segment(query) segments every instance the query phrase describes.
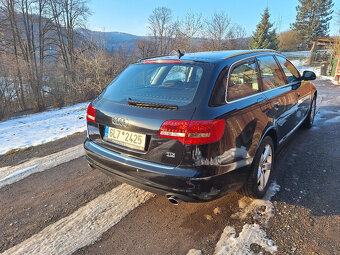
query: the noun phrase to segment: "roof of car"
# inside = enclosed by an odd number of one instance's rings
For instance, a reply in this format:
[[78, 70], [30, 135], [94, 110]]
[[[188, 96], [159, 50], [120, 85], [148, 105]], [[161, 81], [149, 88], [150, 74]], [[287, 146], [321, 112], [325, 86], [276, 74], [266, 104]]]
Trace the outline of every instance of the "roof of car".
[[[184, 60], [200, 61], [209, 62], [218, 62], [222, 60], [236, 56], [255, 53], [266, 53], [270, 52], [279, 53], [279, 52], [273, 50], [267, 49], [258, 49], [254, 50], [238, 50], [216, 51], [199, 52], [195, 53], [186, 53], [179, 59]], [[155, 57], [148, 58], [148, 60], [153, 59], [178, 59], [178, 55], [171, 55], [167, 56], [163, 56]]]

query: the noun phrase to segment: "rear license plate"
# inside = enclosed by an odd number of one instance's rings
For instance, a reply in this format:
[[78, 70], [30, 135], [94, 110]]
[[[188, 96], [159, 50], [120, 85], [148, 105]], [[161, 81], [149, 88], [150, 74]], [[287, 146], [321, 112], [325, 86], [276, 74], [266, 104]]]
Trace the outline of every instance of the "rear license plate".
[[145, 145], [146, 135], [138, 133], [123, 130], [106, 126], [105, 128], [104, 139], [114, 143], [138, 150], [145, 150]]

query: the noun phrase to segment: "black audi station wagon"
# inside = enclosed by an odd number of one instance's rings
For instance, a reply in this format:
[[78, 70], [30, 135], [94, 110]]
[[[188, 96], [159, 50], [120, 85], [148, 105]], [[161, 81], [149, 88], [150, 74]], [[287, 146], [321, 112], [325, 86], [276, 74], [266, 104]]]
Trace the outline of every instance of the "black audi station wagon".
[[306, 70], [302, 76], [292, 63], [278, 52], [269, 50], [250, 50], [246, 51], [231, 51], [207, 52], [142, 59], [129, 66], [109, 84], [97, 98], [87, 107], [87, 138], [84, 144], [89, 165], [119, 180], [149, 191], [166, 196], [170, 202], [177, 204], [179, 200], [196, 202], [213, 200], [231, 191], [240, 190], [247, 195], [260, 198], [264, 196], [270, 182], [276, 154], [290, 135], [301, 125], [308, 128], [312, 126], [315, 114], [317, 90], [310, 80], [315, 79], [315, 73]]

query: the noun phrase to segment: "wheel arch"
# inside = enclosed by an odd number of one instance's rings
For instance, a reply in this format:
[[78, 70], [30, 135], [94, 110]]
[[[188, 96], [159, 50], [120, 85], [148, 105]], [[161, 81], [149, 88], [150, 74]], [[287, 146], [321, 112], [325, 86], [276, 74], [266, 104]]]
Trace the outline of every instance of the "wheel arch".
[[265, 132], [263, 134], [257, 146], [257, 147], [256, 151], [258, 149], [263, 140], [266, 136], [270, 136], [273, 141], [274, 146], [274, 150], [276, 153], [278, 146], [278, 141], [277, 132], [274, 126], [270, 126], [272, 127], [267, 128]]

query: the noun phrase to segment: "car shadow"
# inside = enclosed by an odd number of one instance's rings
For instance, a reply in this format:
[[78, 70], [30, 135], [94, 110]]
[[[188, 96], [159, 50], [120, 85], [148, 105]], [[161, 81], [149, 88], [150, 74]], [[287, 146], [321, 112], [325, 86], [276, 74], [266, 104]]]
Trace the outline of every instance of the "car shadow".
[[278, 154], [274, 174], [274, 178], [281, 187], [280, 191], [273, 199], [273, 201], [284, 202], [310, 209], [312, 215], [320, 216], [331, 215], [340, 215], [340, 204], [338, 199], [340, 195], [339, 181], [340, 179], [340, 132], [339, 126], [340, 120], [340, 106], [320, 106], [314, 126], [310, 129], [305, 129], [301, 128], [290, 137], [285, 145]]

